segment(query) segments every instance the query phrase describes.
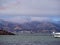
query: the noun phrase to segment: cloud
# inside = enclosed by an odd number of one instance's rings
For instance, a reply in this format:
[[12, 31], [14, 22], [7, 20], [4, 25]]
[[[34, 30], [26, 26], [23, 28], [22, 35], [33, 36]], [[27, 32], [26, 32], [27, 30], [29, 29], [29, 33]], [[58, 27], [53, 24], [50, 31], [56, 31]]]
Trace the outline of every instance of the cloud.
[[[2, 10], [0, 9], [0, 13], [2, 13], [2, 14], [12, 14], [13, 15], [13, 14], [16, 14], [17, 15], [17, 14], [25, 14], [25, 15], [27, 14], [28, 16], [29, 14], [35, 15], [36, 14], [36, 15], [41, 15], [42, 14], [42, 15], [46, 15], [47, 14], [47, 15], [60, 15], [59, 11], [60, 12], [60, 8], [59, 8], [60, 6], [59, 5], [60, 3], [59, 3], [60, 1], [59, 0], [10, 0], [8, 1], [8, 0], [5, 1], [7, 3], [4, 3], [4, 0], [2, 1], [2, 4], [0, 4], [0, 5], [2, 5], [3, 8], [5, 8], [5, 9], [3, 9]], [[1, 7], [1, 6], [0, 7]]]
[[28, 19], [24, 16], [16, 16], [12, 17], [2, 18], [0, 18], [6, 21], [18, 23], [21, 23], [28, 22]]
[[52, 19], [48, 17], [40, 17], [32, 16], [34, 17], [30, 16], [16, 16], [12, 17], [0, 18], [6, 21], [17, 23], [22, 23], [34, 21], [48, 21]]
[[31, 17], [31, 21], [48, 21], [52, 18], [47, 17]]

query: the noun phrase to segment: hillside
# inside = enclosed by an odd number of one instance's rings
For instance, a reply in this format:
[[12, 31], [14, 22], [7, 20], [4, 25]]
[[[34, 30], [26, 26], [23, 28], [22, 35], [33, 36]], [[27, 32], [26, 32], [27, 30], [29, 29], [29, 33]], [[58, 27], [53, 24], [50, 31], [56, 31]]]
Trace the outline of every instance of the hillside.
[[39, 32], [46, 32], [51, 33], [53, 31], [60, 31], [60, 21], [58, 22], [44, 22], [46, 21], [42, 22], [34, 21], [21, 24], [17, 23], [7, 22], [9, 21], [0, 20], [0, 30], [4, 30], [12, 32], [16, 32], [15, 31], [17, 32], [22, 31], [26, 31]]
[[56, 24], [52, 22], [38, 22], [34, 21], [32, 22], [23, 24], [23, 28], [26, 29], [30, 29], [34, 31], [50, 31], [55, 30], [56, 31], [60, 31], [60, 27], [59, 24]]
[[0, 35], [16, 35], [12, 33], [4, 30], [0, 30]]

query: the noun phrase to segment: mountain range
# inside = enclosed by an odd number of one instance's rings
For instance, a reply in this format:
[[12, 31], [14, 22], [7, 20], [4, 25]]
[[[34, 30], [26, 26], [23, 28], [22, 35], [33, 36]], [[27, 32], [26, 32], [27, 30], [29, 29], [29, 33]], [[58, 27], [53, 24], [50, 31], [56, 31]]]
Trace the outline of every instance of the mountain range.
[[54, 20], [54, 22], [48, 21], [50, 22], [46, 21], [41, 21], [43, 22], [35, 21], [27, 22], [22, 24], [16, 23], [14, 23], [6, 21], [0, 19], [0, 30], [5, 30], [9, 32], [15, 32], [16, 31], [17, 32], [22, 31], [26, 31], [39, 32], [49, 32], [56, 31], [60, 31], [60, 21], [55, 22]]

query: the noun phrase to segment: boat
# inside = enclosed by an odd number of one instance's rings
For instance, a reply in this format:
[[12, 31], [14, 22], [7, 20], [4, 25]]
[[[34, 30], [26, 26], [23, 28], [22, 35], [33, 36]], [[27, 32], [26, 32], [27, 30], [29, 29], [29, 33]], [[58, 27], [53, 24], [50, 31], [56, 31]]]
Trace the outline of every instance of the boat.
[[58, 38], [60, 38], [60, 32], [53, 32], [53, 37]]

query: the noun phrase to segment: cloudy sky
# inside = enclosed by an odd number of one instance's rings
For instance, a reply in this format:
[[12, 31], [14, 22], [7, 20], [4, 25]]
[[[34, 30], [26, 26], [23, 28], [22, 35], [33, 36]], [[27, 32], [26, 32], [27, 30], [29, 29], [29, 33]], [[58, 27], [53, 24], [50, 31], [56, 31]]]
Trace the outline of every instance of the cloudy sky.
[[[0, 18], [5, 19], [10, 21], [17, 20], [17, 22], [19, 22], [19, 20], [24, 20], [20, 22], [25, 22], [25, 21], [33, 19], [32, 20], [44, 20], [44, 19], [47, 20], [50, 19], [51, 17], [49, 18], [49, 16], [53, 16], [53, 18], [56, 17], [56, 16], [59, 17], [60, 16], [60, 0], [0, 0]], [[43, 17], [39, 17], [39, 16], [43, 16]], [[54, 18], [58, 20], [58, 18]], [[47, 16], [47, 17], [44, 17], [44, 16]], [[33, 16], [35, 16], [34, 18]], [[36, 17], [37, 15], [38, 17]], [[26, 19], [28, 19], [26, 20]], [[30, 17], [29, 16], [30, 16]], [[31, 17], [32, 16], [32, 17]]]

